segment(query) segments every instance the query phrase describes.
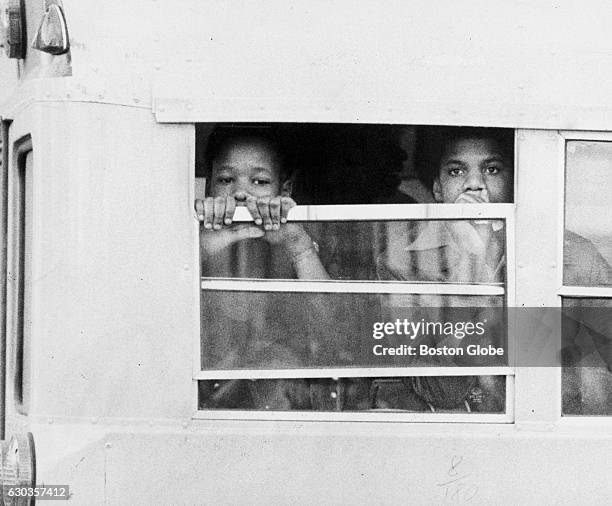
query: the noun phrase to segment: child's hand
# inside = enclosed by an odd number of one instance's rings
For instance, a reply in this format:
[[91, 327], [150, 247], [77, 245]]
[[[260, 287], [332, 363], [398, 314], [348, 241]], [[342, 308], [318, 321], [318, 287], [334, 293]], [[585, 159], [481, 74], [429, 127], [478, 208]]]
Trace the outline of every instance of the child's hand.
[[[198, 219], [204, 225], [203, 250], [207, 255], [214, 255], [236, 242], [246, 239], [262, 238], [266, 232], [273, 233], [265, 239], [272, 244], [285, 244], [294, 241], [299, 242], [305, 233], [302, 228], [296, 229], [294, 224], [280, 233], [281, 224], [286, 224], [289, 210], [297, 204], [290, 197], [253, 197], [243, 192], [239, 192], [232, 196], [222, 197], [207, 197], [202, 200], [196, 200], [195, 207]], [[247, 223], [231, 226], [236, 206], [246, 206], [254, 220], [256, 224]], [[310, 246], [309, 236], [307, 240]]]
[[207, 197], [203, 200], [199, 199], [195, 201], [195, 207], [198, 220], [203, 223], [205, 229], [220, 230], [225, 226], [231, 225], [236, 206], [246, 206], [254, 220], [256, 225], [263, 225], [264, 230], [278, 230], [281, 223], [286, 223], [289, 210], [297, 205], [291, 197], [254, 197], [243, 192], [239, 192], [232, 196], [222, 197]]
[[477, 203], [490, 203], [488, 192], [486, 188], [481, 189], [483, 190], [467, 190], [459, 195], [455, 200], [455, 203], [470, 203], [468, 204]]
[[233, 195], [226, 197], [207, 197], [203, 200], [199, 199], [195, 200], [195, 207], [198, 220], [203, 223], [205, 229], [210, 230], [220, 230], [224, 225], [231, 225], [236, 205], [236, 200]]
[[295, 201], [289, 197], [258, 197], [246, 196], [245, 200], [246, 206], [257, 225], [263, 225], [264, 230], [268, 231], [280, 229], [280, 225], [287, 223], [287, 216], [290, 209], [296, 206]]
[[[472, 222], [467, 222], [463, 221], [449, 221], [450, 229], [457, 245], [467, 252], [478, 257], [484, 256], [491, 236], [491, 222], [488, 220], [475, 220]], [[487, 189], [483, 188], [482, 190], [467, 190], [459, 195], [456, 199], [454, 203], [471, 204], [476, 204], [489, 203], [489, 197]]]

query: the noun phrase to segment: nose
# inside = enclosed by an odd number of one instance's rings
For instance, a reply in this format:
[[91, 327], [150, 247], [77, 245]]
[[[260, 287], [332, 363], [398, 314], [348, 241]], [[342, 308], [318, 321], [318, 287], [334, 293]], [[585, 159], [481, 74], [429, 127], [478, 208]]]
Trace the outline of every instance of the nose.
[[234, 199], [238, 202], [246, 202], [246, 200], [249, 194], [246, 192], [242, 190], [238, 190], [233, 193]]
[[464, 182], [464, 190], [467, 191], [471, 190], [472, 191], [479, 191], [485, 189], [485, 183], [483, 175], [479, 170], [475, 171], [470, 171]]

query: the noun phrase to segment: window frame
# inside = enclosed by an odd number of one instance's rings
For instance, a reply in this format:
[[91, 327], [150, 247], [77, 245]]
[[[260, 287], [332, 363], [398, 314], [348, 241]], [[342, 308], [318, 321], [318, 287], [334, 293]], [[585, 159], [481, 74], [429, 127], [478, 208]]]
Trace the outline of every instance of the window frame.
[[[563, 286], [563, 238], [565, 214], [566, 142], [575, 140], [612, 142], [612, 132], [515, 128], [514, 204], [510, 219], [506, 224], [507, 230], [513, 226], [513, 236], [507, 239], [507, 293], [508, 307], [561, 307], [562, 296], [604, 297], [612, 296], [612, 288]], [[411, 422], [425, 422], [428, 427], [461, 424], [466, 428], [471, 426], [512, 427], [518, 430], [553, 431], [608, 430], [612, 427], [612, 416], [562, 416], [561, 403], [561, 367], [527, 367], [515, 366], [513, 376], [506, 376], [506, 414], [444, 413], [319, 412], [300, 412], [221, 410], [194, 410], [193, 419], [330, 421]], [[198, 397], [197, 390], [200, 356], [200, 319], [194, 324], [198, 331], [194, 340], [193, 403], [197, 407]], [[512, 340], [513, 330], [509, 328], [509, 356], [514, 356], [512, 347], [520, 343], [520, 336]], [[447, 209], [456, 214], [458, 205], [433, 204], [440, 209]], [[200, 295], [201, 279], [198, 275], [195, 288]], [[538, 246], [538, 255], [533, 255], [533, 239]], [[422, 208], [427, 204], [409, 204], [413, 209]], [[537, 228], [532, 225], [544, 221], [549, 225]], [[530, 171], [529, 167], [537, 167], [538, 171]], [[196, 225], [193, 229], [198, 233], [200, 228]], [[543, 212], [549, 215], [543, 220]]]
[[[519, 130], [515, 146], [517, 150], [515, 175], [520, 179], [515, 191], [517, 210], [517, 259], [516, 300], [520, 306], [561, 308], [562, 297], [571, 295], [600, 296], [605, 293], [612, 294], [607, 288], [563, 286], [563, 258], [565, 214], [566, 154], [566, 141], [612, 141], [612, 132], [552, 130]], [[592, 429], [602, 428], [608, 431], [612, 426], [612, 416], [562, 416], [562, 367], [516, 367], [516, 387], [515, 424], [518, 429], [545, 431]], [[556, 334], [561, 345], [561, 321], [560, 316], [551, 324], [556, 326]], [[532, 255], [533, 244], [537, 245], [538, 255]], [[540, 227], [532, 227], [532, 223], [540, 223]], [[530, 172], [529, 167], [538, 167]]]
[[[508, 308], [515, 304], [514, 268], [515, 203], [472, 205], [466, 204], [376, 204], [312, 206], [297, 206], [291, 210], [288, 220], [297, 222], [346, 221], [442, 220], [459, 219], [499, 219], [505, 221], [506, 257], [506, 287], [501, 289], [490, 285], [456, 285], [429, 283], [346, 281], [270, 280], [212, 278], [199, 277], [201, 289], [240, 289], [246, 291], [256, 291], [267, 285], [277, 291], [310, 292], [329, 286], [328, 291], [354, 286], [369, 293], [387, 293], [391, 286], [403, 293], [431, 293], [433, 288], [448, 293], [465, 292], [475, 295], [505, 295]], [[262, 370], [202, 370], [200, 365], [201, 349], [201, 340], [198, 332], [193, 377], [196, 387], [196, 407], [197, 403], [197, 381], [202, 380], [273, 378], [329, 378], [354, 377], [503, 375], [506, 379], [506, 408], [504, 413], [495, 414], [479, 413], [446, 413], [442, 411], [423, 413], [414, 413], [397, 410], [377, 410], [353, 412], [230, 410], [212, 410], [198, 409], [193, 417], [203, 419], [323, 420], [429, 422], [462, 423], [512, 423], [514, 419], [514, 368], [510, 366], [498, 367], [443, 367], [335, 368]], [[234, 222], [248, 222], [253, 220], [245, 208], [237, 208]], [[507, 358], [510, 362], [514, 348], [509, 346]], [[379, 287], [374, 292], [371, 287]]]
[[[577, 141], [592, 142], [607, 142], [612, 143], [612, 132], [592, 131], [581, 131], [559, 130], [559, 149], [562, 159], [562, 175], [560, 179], [561, 187], [559, 193], [561, 201], [558, 219], [558, 245], [557, 250], [558, 256], [557, 283], [558, 287], [556, 291], [559, 307], [563, 305], [563, 298], [608, 298], [612, 300], [612, 287], [565, 285], [563, 281], [564, 269], [564, 238], [566, 211], [565, 206], [565, 195], [567, 179], [567, 146], [569, 142]], [[562, 426], [580, 426], [584, 424], [591, 426], [601, 425], [612, 428], [612, 414], [608, 415], [562, 415], [562, 404], [559, 408], [559, 418]]]
[[[562, 141], [563, 159], [564, 159], [561, 197], [562, 199], [562, 214], [559, 221], [561, 242], [559, 249], [559, 265], [563, 266], [564, 250], [563, 236], [565, 229], [565, 194], [567, 174], [567, 159], [566, 152], [568, 142], [578, 141], [591, 142], [608, 142], [612, 144], [612, 132], [608, 133], [604, 132], [585, 132], [559, 131]], [[571, 285], [565, 285], [563, 281], [563, 268], [558, 270], [558, 286], [557, 294], [561, 297], [598, 298], [612, 298], [612, 287], [581, 286]]]

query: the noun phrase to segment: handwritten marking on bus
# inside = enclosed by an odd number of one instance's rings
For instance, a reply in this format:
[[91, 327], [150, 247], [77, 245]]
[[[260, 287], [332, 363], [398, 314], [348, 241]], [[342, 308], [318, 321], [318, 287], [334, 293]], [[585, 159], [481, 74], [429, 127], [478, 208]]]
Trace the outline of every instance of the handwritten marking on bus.
[[452, 455], [450, 466], [445, 477], [441, 482], [437, 484], [444, 492], [444, 498], [445, 502], [456, 503], [466, 503], [471, 501], [478, 493], [478, 486], [470, 481], [471, 473], [467, 471], [465, 465], [462, 466], [464, 460], [463, 456]]

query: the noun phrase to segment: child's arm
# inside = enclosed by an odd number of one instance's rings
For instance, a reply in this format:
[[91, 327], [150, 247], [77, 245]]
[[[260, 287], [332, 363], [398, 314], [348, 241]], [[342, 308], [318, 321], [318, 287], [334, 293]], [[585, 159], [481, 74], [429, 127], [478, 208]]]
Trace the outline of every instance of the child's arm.
[[246, 197], [246, 205], [257, 225], [261, 225], [264, 230], [263, 239], [272, 245], [277, 245], [283, 247], [296, 273], [298, 279], [330, 279], [328, 274], [320, 261], [316, 247], [309, 235], [300, 224], [292, 223], [287, 223], [287, 216], [290, 209], [297, 205], [290, 197], [280, 197], [262, 198]]
[[[288, 211], [297, 204], [289, 197], [255, 197], [238, 194], [234, 196], [222, 197], [208, 197], [202, 200], [196, 200], [195, 207], [198, 220], [203, 223], [202, 238], [203, 263], [211, 267], [223, 263], [226, 248], [239, 241], [246, 239], [262, 238], [271, 244], [283, 246], [299, 279], [330, 279], [320, 260], [313, 241], [301, 225], [287, 222]], [[255, 221], [255, 225], [246, 223], [231, 226], [236, 205], [245, 205]]]
[[291, 263], [296, 273], [298, 279], [309, 279], [313, 280], [322, 279], [329, 279], [329, 275], [321, 263], [315, 244], [308, 234], [300, 224], [292, 223], [282, 224], [278, 230], [266, 231], [263, 239], [273, 245], [278, 245], [283, 247], [287, 254], [288, 259]]

